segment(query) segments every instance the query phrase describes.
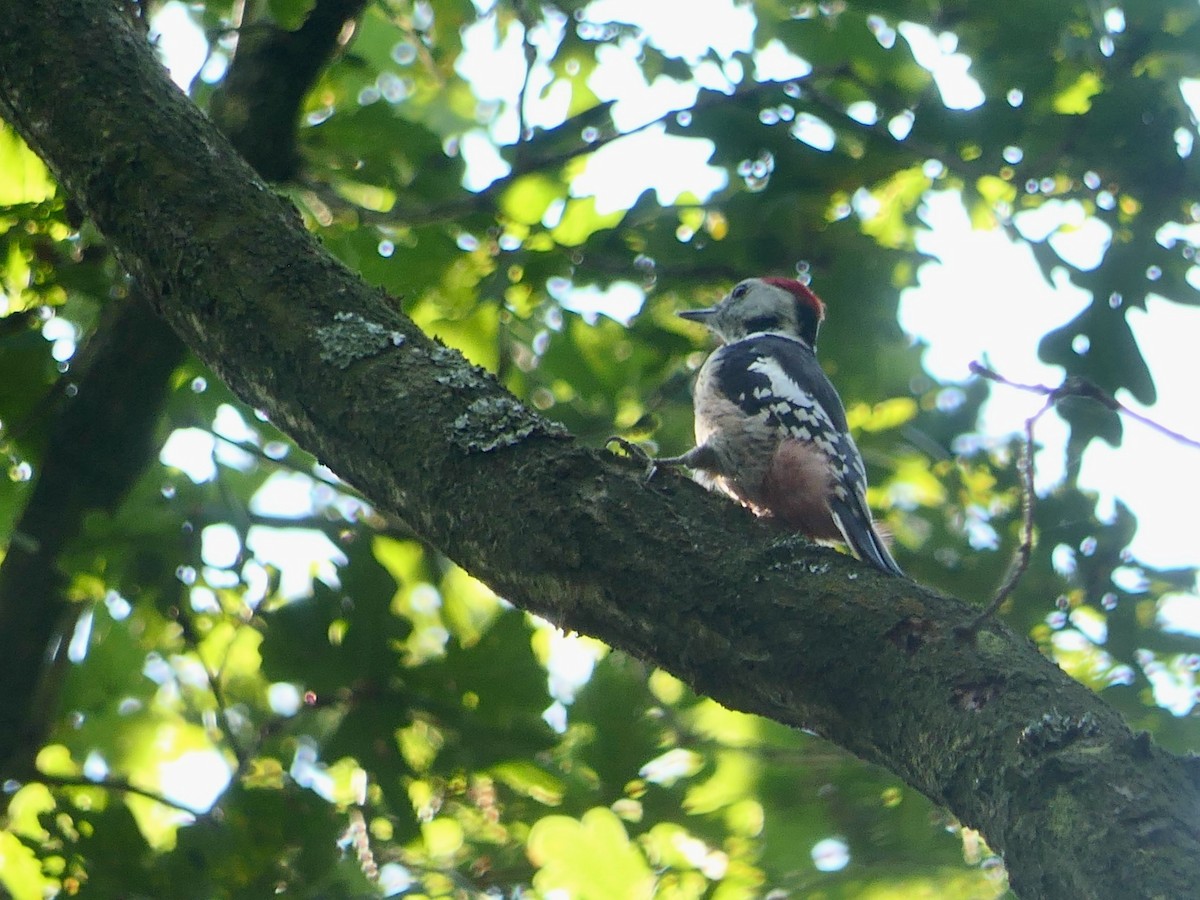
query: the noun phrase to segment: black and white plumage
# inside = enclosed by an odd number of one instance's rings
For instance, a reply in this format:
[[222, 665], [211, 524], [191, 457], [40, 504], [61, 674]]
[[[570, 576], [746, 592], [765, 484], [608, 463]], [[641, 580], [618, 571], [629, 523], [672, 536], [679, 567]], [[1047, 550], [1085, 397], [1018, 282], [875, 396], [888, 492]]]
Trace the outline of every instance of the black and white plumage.
[[817, 539], [844, 541], [858, 557], [889, 574], [903, 575], [874, 525], [866, 500], [866, 475], [862, 459], [849, 432], [841, 400], [814, 355], [817, 334], [825, 306], [807, 286], [787, 278], [753, 278], [742, 281], [715, 307], [680, 312], [681, 317], [704, 323], [723, 343], [702, 365], [694, 390], [696, 448], [679, 457], [657, 460], [661, 464], [681, 464], [693, 469], [699, 482], [728, 494], [758, 513]]

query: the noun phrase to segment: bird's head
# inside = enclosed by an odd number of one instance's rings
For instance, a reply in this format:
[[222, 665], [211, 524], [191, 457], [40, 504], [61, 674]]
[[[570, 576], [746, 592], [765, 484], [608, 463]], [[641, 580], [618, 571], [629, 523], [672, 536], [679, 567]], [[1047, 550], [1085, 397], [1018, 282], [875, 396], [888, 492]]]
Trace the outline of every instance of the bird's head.
[[731, 343], [755, 334], [779, 334], [801, 340], [814, 350], [820, 324], [824, 317], [824, 304], [807, 286], [794, 279], [779, 277], [748, 278], [740, 282], [714, 307], [682, 311], [678, 314], [685, 319], [702, 322], [724, 343]]

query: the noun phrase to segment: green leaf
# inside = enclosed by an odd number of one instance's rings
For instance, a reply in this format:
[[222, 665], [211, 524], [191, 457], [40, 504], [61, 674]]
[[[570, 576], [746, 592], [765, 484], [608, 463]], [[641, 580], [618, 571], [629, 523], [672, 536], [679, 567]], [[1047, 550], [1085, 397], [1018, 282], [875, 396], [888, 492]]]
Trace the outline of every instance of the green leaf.
[[411, 625], [391, 612], [390, 603], [397, 582], [377, 563], [367, 548], [355, 547], [348, 565], [340, 571], [344, 589], [337, 591], [317, 582], [312, 597], [296, 600], [262, 614], [265, 632], [261, 649], [263, 674], [270, 680], [300, 683], [321, 697], [362, 680], [386, 683], [398, 672], [398, 644], [408, 635]]
[[625, 216], [624, 209], [601, 214], [596, 211], [596, 197], [589, 197], [568, 199], [565, 211], [558, 225], [551, 230], [552, 235], [558, 243], [566, 247], [574, 247], [582, 244], [598, 231], [614, 228]]
[[533, 885], [543, 894], [558, 889], [583, 900], [606, 900], [613, 897], [648, 898], [653, 894], [655, 877], [638, 848], [631, 844], [620, 820], [607, 807], [588, 810], [579, 820], [563, 816], [547, 816], [533, 825], [527, 844], [529, 857], [538, 869]]
[[524, 613], [511, 609], [499, 617], [474, 645], [463, 646], [451, 640], [444, 657], [409, 670], [406, 677], [413, 690], [424, 697], [423, 707], [434, 716], [437, 726], [453, 736], [437, 760], [440, 771], [477, 770], [499, 763], [536, 754], [555, 744], [554, 735], [541, 716], [550, 703], [545, 670], [538, 664], [531, 646], [532, 630]]
[[40, 203], [54, 196], [56, 187], [47, 169], [40, 159], [6, 124], [0, 123], [0, 207]]
[[1104, 89], [1104, 85], [1096, 73], [1089, 71], [1084, 71], [1068, 86], [1058, 92], [1053, 99], [1053, 110], [1062, 115], [1081, 115], [1086, 113], [1091, 109], [1092, 99]]
[[541, 223], [551, 204], [566, 197], [566, 186], [557, 179], [538, 174], [522, 177], [516, 180], [506, 189], [501, 197], [500, 206], [505, 215], [517, 222], [532, 226]]
[[546, 769], [528, 760], [512, 760], [495, 764], [490, 771], [495, 777], [512, 789], [543, 804], [553, 806], [560, 803], [566, 790], [564, 781]]

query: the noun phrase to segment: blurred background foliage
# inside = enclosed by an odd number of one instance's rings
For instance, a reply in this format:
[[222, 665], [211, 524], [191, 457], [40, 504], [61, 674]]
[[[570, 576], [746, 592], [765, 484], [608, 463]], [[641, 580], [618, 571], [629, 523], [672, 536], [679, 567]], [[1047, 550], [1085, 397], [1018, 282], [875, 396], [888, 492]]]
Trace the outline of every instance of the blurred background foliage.
[[[1192, 226], [1200, 217], [1200, 186], [1190, 151], [1197, 127], [1180, 82], [1200, 70], [1200, 6], [1173, 0], [1119, 7], [1096, 2], [979, 4], [903, 1], [753, 4], [753, 48], [680, 50], [674, 34], [705, 32], [704, 17], [677, 3], [668, 24], [647, 31], [584, 2], [374, 1], [304, 103], [297, 177], [280, 186], [332, 253], [395, 296], [418, 324], [498, 374], [512, 391], [595, 447], [614, 432], [678, 453], [690, 445], [689, 381], [708, 344], [675, 310], [716, 300], [734, 281], [754, 273], [810, 276], [831, 307], [821, 358], [841, 390], [872, 477], [872, 500], [896, 537], [896, 557], [916, 579], [981, 603], [1003, 576], [1020, 536], [1019, 439], [979, 434], [979, 413], [993, 385], [937, 383], [922, 367], [922, 348], [897, 327], [899, 292], [917, 282], [922, 205], [930, 191], [958, 191], [973, 224], [1021, 238], [1012, 216], [1050, 204], [1074, 203], [1113, 234], [1101, 264], [1085, 270], [1060, 257], [1044, 235], [1032, 248], [1042, 271], [1092, 292], [1092, 303], [1060, 330], [1026, 335], [1044, 360], [1107, 390], [1152, 403], [1156, 386], [1124, 314], [1153, 295], [1195, 305]], [[10, 813], [0, 839], [0, 886], [14, 897], [510, 896], [635, 897], [995, 897], [1005, 893], [1002, 865], [975, 836], [895, 779], [808, 735], [723, 709], [663, 673], [521, 613], [387, 519], [190, 361], [178, 368], [156, 438], [163, 449], [113, 517], [93, 516], [60, 562], [76, 614], [58, 670], [53, 733], [38, 757], [41, 782], [7, 785]], [[1164, 605], [1194, 590], [1193, 570], [1154, 571], [1127, 551], [1137, 524], [1124, 505], [1104, 521], [1074, 480], [1081, 451], [1093, 440], [1121, 441], [1121, 418], [1093, 402], [1060, 408], [1070, 427], [1065, 480], [1038, 498], [1033, 563], [1002, 614], [1169, 749], [1200, 746], [1193, 706], [1200, 642], [1159, 615]], [[10, 542], [38, 471], [51, 411], [73, 400], [71, 359], [104, 308], [129, 290], [106, 247], [17, 137], [0, 130], [0, 441], [8, 477], [0, 480], [0, 529]], [[237, 46], [237, 28], [299, 28], [314, 0], [148, 5], [152, 37], [183, 16], [199, 28], [205, 59], [189, 93], [208, 105]], [[654, 159], [616, 174], [624, 204], [597, 197], [584, 176], [602, 153], [656, 131], [680, 140], [665, 151], [707, 158], [717, 185], [671, 196], [652, 190]], [[906, 36], [914, 25], [966, 56], [982, 102], [956, 109]], [[601, 73], [617, 65], [681, 101], [649, 122], [603, 91]], [[980, 329], [1006, 310], [978, 308]]]

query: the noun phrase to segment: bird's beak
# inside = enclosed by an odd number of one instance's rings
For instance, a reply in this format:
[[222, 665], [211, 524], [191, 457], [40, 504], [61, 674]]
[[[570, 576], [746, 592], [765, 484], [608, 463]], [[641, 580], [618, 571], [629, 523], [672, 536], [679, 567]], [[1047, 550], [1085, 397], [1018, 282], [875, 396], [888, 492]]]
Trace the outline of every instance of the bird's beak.
[[716, 313], [716, 308], [703, 308], [677, 311], [677, 315], [682, 318], [692, 321], [704, 323]]

